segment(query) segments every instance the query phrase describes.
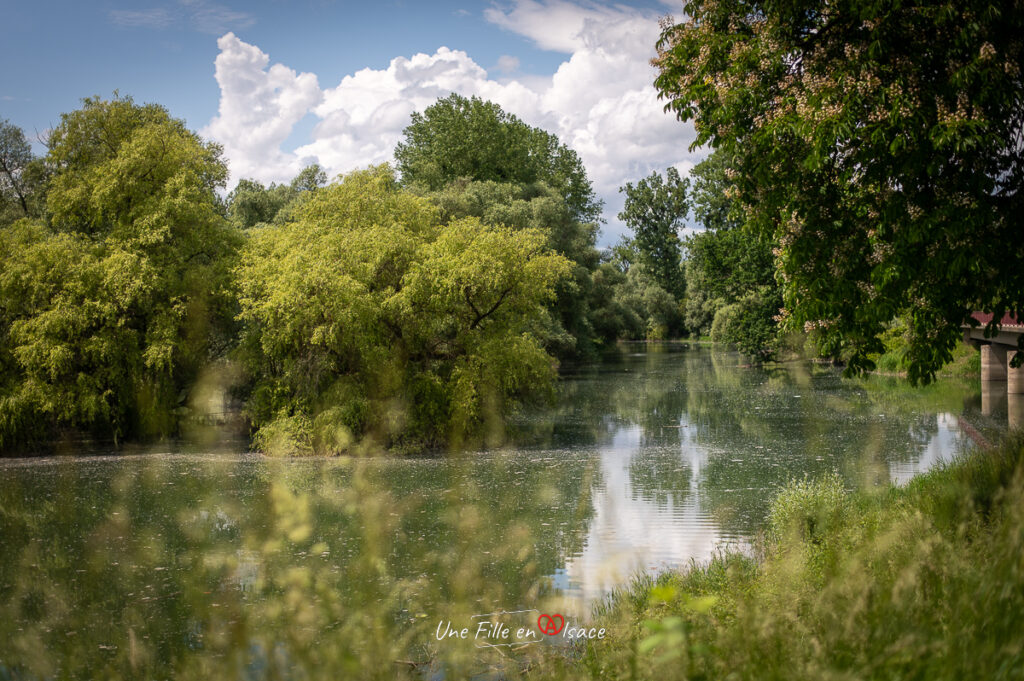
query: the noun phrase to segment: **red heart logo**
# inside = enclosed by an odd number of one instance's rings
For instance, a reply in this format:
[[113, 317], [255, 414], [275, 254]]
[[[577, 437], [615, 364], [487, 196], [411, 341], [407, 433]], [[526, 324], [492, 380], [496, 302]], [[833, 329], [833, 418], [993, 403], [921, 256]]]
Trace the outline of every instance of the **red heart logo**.
[[559, 614], [550, 615], [546, 614], [541, 614], [538, 618], [537, 622], [539, 630], [543, 633], [550, 636], [556, 635], [561, 632], [565, 624], [563, 616]]

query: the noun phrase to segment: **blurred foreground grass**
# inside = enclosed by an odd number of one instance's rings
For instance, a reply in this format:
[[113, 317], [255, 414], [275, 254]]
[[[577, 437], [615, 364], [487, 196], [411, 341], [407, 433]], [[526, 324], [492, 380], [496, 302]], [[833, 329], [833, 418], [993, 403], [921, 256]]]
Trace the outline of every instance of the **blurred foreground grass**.
[[[473, 639], [436, 640], [439, 621], [475, 629], [474, 615], [521, 607], [561, 611], [548, 579], [560, 554], [577, 550], [589, 505], [590, 468], [585, 460], [554, 468], [496, 463], [485, 467], [472, 458], [454, 460], [443, 466], [382, 466], [369, 459], [282, 462], [268, 459], [141, 457], [120, 463], [55, 461], [46, 468], [9, 468], [0, 479], [0, 679], [339, 679], [466, 678], [536, 668], [540, 647], [509, 656], [499, 649], [479, 649]], [[548, 521], [554, 513], [568, 521], [560, 526]]]
[[[30, 487], [11, 469], [0, 490], [0, 679], [590, 679], [1013, 679], [1024, 674], [1024, 435], [991, 450], [980, 450], [902, 486], [850, 493], [838, 475], [795, 481], [779, 492], [755, 555], [726, 555], [686, 571], [638, 579], [599, 605], [590, 626], [607, 628], [607, 638], [578, 645], [533, 645], [517, 651], [478, 648], [472, 638], [436, 640], [439, 621], [471, 627], [473, 615], [521, 607], [566, 614], [567, 624], [580, 624], [549, 579], [562, 556], [579, 551], [590, 508], [591, 466], [568, 465], [557, 474], [509, 466], [487, 474], [502, 476], [500, 484], [485, 484], [469, 459], [436, 478], [412, 463], [409, 483], [386, 493], [372, 461], [252, 464], [225, 459], [218, 474], [189, 475], [174, 461], [144, 459], [107, 479], [82, 467], [55, 463], [49, 488]], [[555, 506], [573, 520], [557, 528], [543, 514]]]

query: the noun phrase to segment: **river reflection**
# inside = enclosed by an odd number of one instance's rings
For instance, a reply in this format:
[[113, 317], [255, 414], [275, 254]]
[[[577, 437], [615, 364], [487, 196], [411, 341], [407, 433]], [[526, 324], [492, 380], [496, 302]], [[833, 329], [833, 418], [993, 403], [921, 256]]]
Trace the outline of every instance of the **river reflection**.
[[[743, 538], [720, 526], [706, 510], [701, 488], [701, 470], [705, 453], [701, 448], [683, 443], [681, 449], [659, 446], [642, 448], [643, 430], [638, 426], [622, 427], [614, 436], [610, 447], [602, 449], [600, 464], [603, 484], [594, 494], [594, 513], [581, 552], [567, 558], [564, 574], [566, 591], [583, 602], [575, 608], [585, 613], [587, 605], [600, 598], [638, 572], [657, 572], [686, 564], [690, 560], [708, 560], [715, 551], [725, 548], [743, 549]], [[658, 477], [659, 472], [668, 474], [663, 480]]]
[[513, 418], [504, 449], [452, 458], [279, 461], [248, 454], [187, 452], [187, 446], [135, 455], [0, 461], [0, 678], [302, 678], [316, 676], [423, 676], [419, 662], [442, 659], [447, 670], [479, 671], [480, 653], [470, 642], [438, 642], [432, 634], [441, 620], [467, 624], [475, 613], [548, 607], [583, 617], [588, 605], [634, 573], [681, 566], [725, 548], [744, 548], [761, 527], [776, 489], [793, 477], [837, 471], [853, 488], [903, 481], [971, 446], [960, 423], [975, 418], [976, 390], [951, 382], [916, 391], [893, 381], [847, 382], [835, 370], [796, 363], [769, 370], [744, 367], [738, 355], [682, 345], [636, 346], [616, 358], [563, 379], [557, 405]]
[[523, 419], [515, 436], [522, 443], [532, 440], [539, 446], [592, 444], [598, 452], [600, 480], [593, 493], [594, 512], [579, 554], [567, 556], [565, 567], [556, 574], [556, 583], [586, 605], [640, 571], [657, 571], [706, 560], [720, 550], [745, 549], [763, 523], [775, 492], [790, 479], [837, 471], [851, 488], [903, 482], [971, 446], [960, 419], [977, 420], [977, 390], [954, 380], [915, 390], [895, 379], [873, 378], [865, 382], [843, 380], [835, 369], [800, 362], [764, 370], [744, 366], [739, 355], [696, 347], [638, 345], [619, 360], [586, 370], [564, 384], [559, 408]]

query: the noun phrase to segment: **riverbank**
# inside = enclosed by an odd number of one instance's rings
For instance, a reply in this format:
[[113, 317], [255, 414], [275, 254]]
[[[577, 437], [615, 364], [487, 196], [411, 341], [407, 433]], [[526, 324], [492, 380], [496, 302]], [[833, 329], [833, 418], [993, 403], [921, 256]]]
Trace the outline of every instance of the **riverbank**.
[[[980, 375], [980, 353], [974, 348], [965, 343], [960, 343], [953, 349], [951, 361], [942, 367], [936, 374], [937, 378], [954, 378], [977, 379]], [[884, 375], [893, 375], [903, 377], [907, 376], [906, 349], [903, 344], [896, 342], [889, 342], [886, 351], [875, 358], [876, 368], [872, 373]]]
[[991, 450], [980, 450], [953, 463], [917, 477], [906, 486], [863, 492], [847, 492], [838, 477], [792, 483], [773, 502], [769, 525], [753, 556], [725, 555], [687, 571], [640, 579], [611, 596], [598, 613], [598, 623], [609, 629], [610, 644], [590, 647], [569, 675], [605, 678], [693, 679], [811, 679], [866, 678], [912, 679], [1019, 678], [1024, 668], [1024, 490], [1024, 436], [1018, 435]]

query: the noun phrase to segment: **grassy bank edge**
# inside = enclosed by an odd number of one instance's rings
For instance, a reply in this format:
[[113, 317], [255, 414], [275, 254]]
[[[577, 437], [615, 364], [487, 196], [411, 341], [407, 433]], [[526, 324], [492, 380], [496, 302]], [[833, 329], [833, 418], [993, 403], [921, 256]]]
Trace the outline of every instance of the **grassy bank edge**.
[[792, 482], [774, 501], [768, 527], [751, 556], [729, 553], [683, 571], [638, 578], [605, 601], [595, 612], [599, 624], [608, 628], [612, 638], [605, 646], [592, 646], [568, 667], [548, 670], [559, 677], [689, 679], [905, 679], [1024, 678], [1024, 526], [1024, 435], [1017, 433], [995, 448], [975, 451], [914, 479], [906, 486], [854, 492], [844, 489], [838, 476]]

